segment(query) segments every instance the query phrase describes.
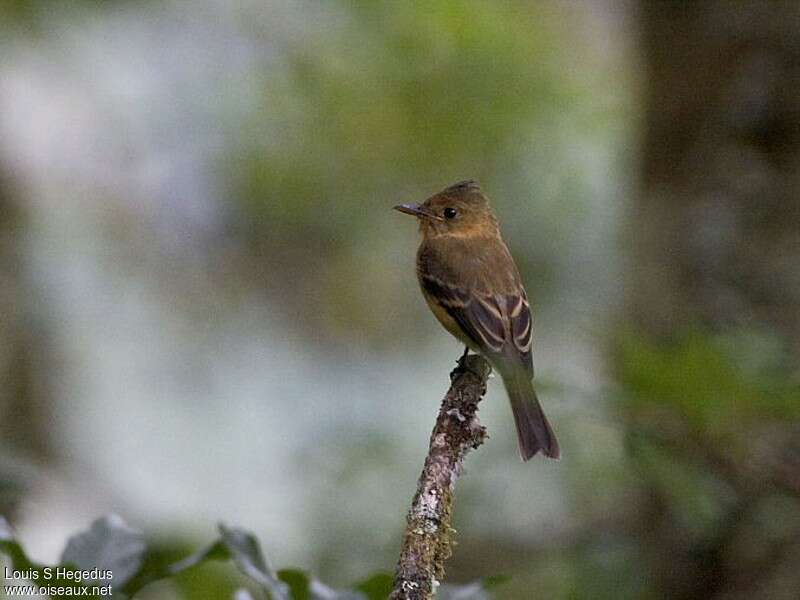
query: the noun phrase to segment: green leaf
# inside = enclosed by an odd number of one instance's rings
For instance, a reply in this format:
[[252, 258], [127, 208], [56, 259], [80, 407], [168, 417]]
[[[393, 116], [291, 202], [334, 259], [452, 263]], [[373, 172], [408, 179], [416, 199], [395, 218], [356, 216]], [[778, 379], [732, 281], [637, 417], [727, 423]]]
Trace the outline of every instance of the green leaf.
[[[175, 575], [209, 561], [232, 560], [239, 570], [259, 585], [271, 600], [385, 600], [392, 591], [393, 575], [384, 572], [376, 573], [356, 585], [354, 590], [336, 590], [327, 586], [306, 572], [298, 569], [285, 569], [276, 573], [268, 564], [254, 535], [242, 529], [219, 526], [220, 538], [205, 548], [165, 567], [143, 567], [146, 547], [142, 533], [128, 527], [121, 518], [112, 515], [95, 521], [87, 531], [74, 536], [69, 540], [62, 557], [62, 564], [82, 570], [101, 569], [113, 572], [114, 597], [131, 598], [144, 586], [156, 580]], [[501, 577], [494, 577], [464, 585], [442, 585], [436, 597], [442, 600], [486, 600], [490, 598], [487, 589], [507, 580]], [[0, 515], [0, 552], [9, 556], [14, 569], [42, 572], [45, 568], [30, 561], [17, 541], [8, 522]], [[243, 588], [234, 593], [234, 600], [253, 600], [253, 593]], [[83, 586], [71, 580], [52, 580], [56, 584], [76, 589]], [[102, 578], [98, 583], [107, 584]]]
[[351, 590], [336, 590], [324, 584], [314, 577], [302, 570], [294, 569], [285, 569], [278, 571], [278, 578], [289, 585], [292, 600], [366, 600], [364, 594], [360, 592]]
[[372, 575], [355, 586], [356, 590], [366, 595], [368, 600], [385, 600], [391, 594], [394, 578], [392, 574], [384, 572], [380, 572]]
[[258, 542], [254, 535], [239, 528], [230, 528], [220, 524], [220, 538], [205, 548], [165, 568], [140, 575], [135, 584], [125, 591], [132, 594], [153, 581], [175, 575], [209, 561], [232, 560], [240, 571], [258, 584], [274, 600], [288, 600], [294, 597], [289, 595], [290, 586], [279, 580], [277, 575], [269, 566], [262, 553]]
[[220, 524], [221, 542], [225, 547], [239, 570], [257, 583], [275, 600], [290, 600], [289, 587], [284, 583], [278, 580], [277, 575], [268, 565], [264, 558], [257, 540], [253, 534], [238, 528], [229, 528], [224, 525]]
[[292, 600], [310, 600], [311, 596], [311, 580], [306, 572], [298, 569], [284, 569], [277, 572], [278, 578], [289, 586]]
[[17, 541], [13, 530], [7, 520], [2, 516], [0, 516], [0, 553], [5, 554], [11, 559], [12, 568], [16, 570], [34, 570], [39, 571], [42, 567], [32, 562], [27, 556], [24, 550]]
[[160, 564], [145, 566], [142, 570], [129, 584], [123, 591], [133, 596], [146, 585], [158, 580], [178, 575], [183, 572], [197, 566], [210, 561], [225, 561], [233, 558], [227, 547], [220, 539], [204, 548], [178, 561], [165, 566]]
[[[23, 548], [16, 540], [12, 529], [6, 520], [0, 516], [0, 553], [6, 554], [11, 560], [13, 570], [36, 572], [38, 577], [31, 576], [30, 579], [45, 582], [54, 586], [67, 588], [71, 590], [80, 590], [87, 582], [79, 583], [71, 579], [57, 577], [55, 569], [46, 567], [35, 563], [28, 558]], [[124, 600], [125, 596], [116, 592], [114, 596]], [[75, 592], [65, 594], [69, 596], [79, 595]], [[52, 596], [55, 598], [60, 596]]]
[[113, 578], [100, 579], [102, 585], [112, 584], [119, 589], [137, 574], [142, 565], [146, 548], [143, 534], [131, 528], [117, 515], [110, 515], [93, 522], [89, 530], [74, 536], [70, 539], [62, 555], [61, 563], [72, 565], [80, 569], [98, 569], [111, 571]]
[[210, 560], [217, 561], [226, 560], [232, 557], [222, 541], [218, 540], [207, 547], [167, 567], [164, 576], [175, 575], [183, 571]]

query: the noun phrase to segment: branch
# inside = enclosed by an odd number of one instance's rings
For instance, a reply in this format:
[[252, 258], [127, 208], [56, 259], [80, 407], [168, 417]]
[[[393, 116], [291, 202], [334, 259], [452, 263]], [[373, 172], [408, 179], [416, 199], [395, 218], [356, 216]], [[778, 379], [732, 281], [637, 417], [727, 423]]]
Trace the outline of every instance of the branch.
[[402, 550], [396, 570], [391, 600], [427, 600], [431, 598], [435, 587], [444, 576], [444, 561], [451, 555], [450, 524], [454, 486], [462, 471], [463, 459], [470, 449], [478, 448], [487, 437], [486, 431], [477, 418], [478, 405], [486, 391], [486, 382], [492, 368], [481, 356], [468, 355], [463, 368], [451, 372], [451, 386], [443, 401], [431, 436], [429, 450], [407, 520]]

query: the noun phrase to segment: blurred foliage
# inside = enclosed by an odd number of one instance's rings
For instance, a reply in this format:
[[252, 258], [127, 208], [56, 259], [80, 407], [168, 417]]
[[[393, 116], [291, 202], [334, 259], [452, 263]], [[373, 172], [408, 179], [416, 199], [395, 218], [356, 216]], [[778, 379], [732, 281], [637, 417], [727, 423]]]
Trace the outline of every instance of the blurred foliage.
[[750, 598], [793, 599], [800, 588], [800, 416], [800, 386], [787, 341], [769, 330], [729, 329], [716, 333], [694, 328], [665, 340], [628, 329], [616, 338], [614, 359], [617, 385], [609, 394], [614, 422], [621, 428], [625, 446], [618, 453], [608, 450], [602, 436], [593, 435], [573, 444], [575, 452], [582, 452], [570, 473], [572, 490], [565, 497], [573, 506], [575, 525], [543, 536], [539, 543], [515, 543], [503, 538], [473, 539], [459, 550], [472, 559], [465, 564], [457, 551], [454, 561], [462, 574], [502, 564], [517, 574], [504, 590], [513, 598], [526, 598], [532, 588], [549, 598], [642, 599]]
[[[127, 598], [147, 594], [146, 587], [166, 578], [174, 578], [185, 598], [264, 598], [274, 600], [384, 600], [392, 590], [393, 577], [386, 573], [377, 573], [354, 585], [352, 590], [338, 591], [325, 585], [304, 571], [297, 569], [274, 571], [265, 559], [255, 536], [241, 529], [219, 525], [220, 538], [202, 550], [174, 562], [162, 552], [149, 550], [141, 533], [128, 527], [119, 517], [113, 515], [96, 520], [88, 530], [71, 537], [57, 566], [39, 565], [29, 558], [4, 518], [0, 516], [0, 554], [9, 558], [12, 569], [24, 574], [22, 579], [5, 578], [6, 585], [25, 586], [27, 581], [39, 586], [64, 589], [63, 593], [50, 594], [51, 599], [81, 595], [81, 588], [111, 585], [114, 598]], [[507, 578], [493, 577], [460, 586], [446, 585], [440, 586], [439, 595], [443, 600], [490, 600], [490, 590], [505, 582]], [[244, 587], [231, 588], [229, 576], [224, 571], [209, 579], [209, 562], [231, 560], [247, 581]], [[156, 598], [168, 592], [162, 588]], [[63, 568], [63, 575], [55, 567]]]
[[713, 337], [698, 331], [691, 331], [665, 346], [643, 337], [629, 336], [622, 339], [620, 345], [619, 383], [626, 389], [627, 408], [640, 418], [650, 414], [654, 421], [672, 416], [682, 419], [695, 433], [729, 443], [739, 441], [746, 444], [750, 442], [743, 433], [765, 421], [788, 421], [800, 416], [800, 383], [792, 380], [787, 351], [781, 352], [774, 339], [765, 334], [739, 331]]
[[344, 3], [336, 13], [329, 4], [323, 17], [331, 19], [331, 26], [314, 41], [303, 38], [289, 45], [287, 74], [266, 83], [264, 102], [271, 118], [264, 136], [253, 136], [247, 161], [236, 155], [226, 171], [240, 174], [237, 195], [272, 234], [284, 230], [313, 239], [317, 230], [332, 244], [346, 244], [349, 235], [370, 231], [372, 214], [362, 207], [378, 202], [388, 209], [415, 181], [441, 186], [466, 175], [484, 180], [497, 171], [497, 161], [521, 160], [529, 145], [520, 127], [554, 104], [563, 105], [569, 98], [562, 78], [555, 72], [554, 43], [541, 10], [534, 6], [474, 2]]
[[[716, 335], [694, 329], [665, 342], [630, 333], [620, 338], [617, 364], [620, 394], [616, 407], [625, 428], [632, 488], [627, 497], [636, 500], [623, 509], [628, 551], [647, 572], [646, 588], [651, 596], [677, 598], [746, 597], [758, 591], [759, 597], [788, 598], [782, 590], [788, 585], [800, 586], [797, 574], [791, 571], [800, 556], [800, 385], [791, 367], [792, 359], [780, 337], [762, 331], [730, 330]], [[780, 528], [763, 528], [764, 522], [781, 522]]]
[[[242, 125], [247, 132], [220, 171], [228, 182], [229, 196], [242, 210], [237, 225], [255, 249], [257, 277], [304, 322], [317, 335], [327, 333], [333, 341], [355, 335], [379, 344], [416, 331], [406, 325], [421, 306], [397, 302], [397, 294], [408, 287], [413, 257], [416, 223], [389, 210], [400, 201], [421, 200], [457, 180], [476, 178], [517, 224], [520, 268], [537, 282], [537, 301], [551, 293], [554, 263], [562, 252], [563, 235], [553, 235], [554, 222], [565, 222], [562, 211], [581, 203], [589, 192], [580, 173], [570, 172], [570, 160], [560, 156], [558, 123], [571, 117], [583, 96], [564, 73], [559, 48], [557, 11], [539, 4], [449, 2], [329, 3], [303, 13], [306, 18], [326, 23], [316, 36], [286, 40], [284, 48], [285, 69], [272, 69], [263, 82], [263, 109]], [[554, 177], [565, 182], [558, 195], [547, 189]], [[387, 266], [400, 263], [397, 277], [386, 277]], [[530, 157], [543, 145], [548, 146], [547, 157]], [[386, 307], [396, 311], [398, 318], [386, 320]], [[396, 247], [407, 247], [407, 254], [396, 255]], [[532, 239], [546, 240], [534, 246]]]

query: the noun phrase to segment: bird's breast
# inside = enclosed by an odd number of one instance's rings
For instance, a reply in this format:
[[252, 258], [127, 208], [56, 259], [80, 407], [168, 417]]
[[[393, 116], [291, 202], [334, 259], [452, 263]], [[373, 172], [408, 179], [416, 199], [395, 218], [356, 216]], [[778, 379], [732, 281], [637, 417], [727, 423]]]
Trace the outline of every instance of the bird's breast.
[[458, 324], [443, 306], [439, 303], [437, 299], [425, 290], [424, 286], [421, 286], [423, 296], [434, 315], [444, 328], [452, 335], [473, 350], [478, 350], [473, 341], [468, 338]]

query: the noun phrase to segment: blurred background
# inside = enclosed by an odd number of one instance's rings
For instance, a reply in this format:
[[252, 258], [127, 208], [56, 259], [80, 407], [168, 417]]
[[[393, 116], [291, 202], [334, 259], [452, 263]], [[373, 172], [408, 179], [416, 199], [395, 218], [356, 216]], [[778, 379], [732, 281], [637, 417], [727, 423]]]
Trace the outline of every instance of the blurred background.
[[[456, 493], [457, 548], [448, 568], [450, 582], [509, 574], [497, 598], [795, 599], [800, 583], [800, 4], [794, 2], [664, 2], [625, 0], [494, 2], [62, 2], [6, 0], [0, 6], [0, 506], [35, 559], [55, 562], [67, 537], [104, 513], [115, 512], [145, 531], [164, 557], [178, 557], [213, 538], [218, 520], [256, 531], [273, 565], [306, 568], [340, 588], [377, 570], [392, 570], [431, 428], [460, 348], [436, 323], [420, 296], [414, 274], [417, 226], [390, 206], [423, 199], [461, 178], [476, 178], [491, 198], [536, 310], [535, 357], [539, 394], [561, 440], [563, 460], [519, 462], [509, 405], [497, 379], [480, 411], [492, 439], [469, 459]], [[229, 569], [205, 567], [147, 589], [150, 598], [221, 598], [237, 586]]]

